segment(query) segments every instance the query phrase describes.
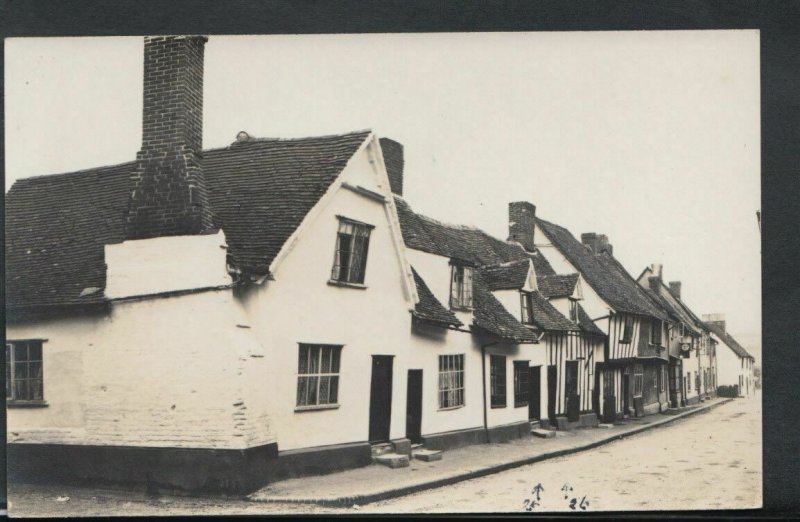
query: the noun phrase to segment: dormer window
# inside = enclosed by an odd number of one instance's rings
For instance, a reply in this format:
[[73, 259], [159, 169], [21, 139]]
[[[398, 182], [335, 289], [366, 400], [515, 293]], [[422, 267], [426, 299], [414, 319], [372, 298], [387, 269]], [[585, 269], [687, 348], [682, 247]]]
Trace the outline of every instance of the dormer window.
[[569, 299], [569, 316], [570, 320], [577, 323], [578, 319], [577, 305], [577, 301], [573, 299]]
[[473, 269], [470, 267], [454, 264], [451, 269], [451, 287], [450, 308], [456, 310], [471, 310], [473, 307]]
[[534, 325], [533, 314], [532, 292], [521, 291], [520, 294], [521, 301], [522, 319], [522, 323], [528, 325]]
[[339, 216], [339, 224], [334, 262], [331, 275], [331, 282], [359, 285], [363, 285], [364, 281], [370, 234], [373, 226]]
[[651, 321], [650, 336], [650, 343], [654, 345], [660, 346], [662, 337], [662, 322], [656, 318]]

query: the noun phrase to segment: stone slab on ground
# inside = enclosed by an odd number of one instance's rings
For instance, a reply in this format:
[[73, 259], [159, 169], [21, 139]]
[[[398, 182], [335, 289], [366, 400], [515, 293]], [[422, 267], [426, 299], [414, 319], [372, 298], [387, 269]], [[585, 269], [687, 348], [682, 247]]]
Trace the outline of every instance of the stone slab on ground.
[[393, 469], [408, 467], [410, 459], [408, 455], [393, 453], [387, 453], [374, 457], [375, 462]]
[[531, 432], [534, 436], [541, 438], [553, 438], [556, 436], [556, 432], [553, 430], [549, 430], [537, 428], [538, 429], [532, 429]]
[[442, 451], [436, 450], [423, 449], [413, 450], [412, 454], [413, 458], [427, 462], [437, 461], [442, 460]]
[[377, 464], [325, 475], [289, 479], [272, 483], [247, 497], [258, 502], [316, 504], [326, 506], [343, 506], [362, 505], [446, 485], [593, 448], [633, 434], [656, 428], [725, 403], [732, 399], [718, 399], [685, 409], [677, 415], [653, 414], [647, 424], [629, 423], [605, 429], [589, 429], [575, 430], [553, 438], [545, 439], [530, 437], [503, 443], [480, 444], [449, 450], [447, 459], [433, 462], [424, 462], [415, 458], [406, 468], [393, 469]]

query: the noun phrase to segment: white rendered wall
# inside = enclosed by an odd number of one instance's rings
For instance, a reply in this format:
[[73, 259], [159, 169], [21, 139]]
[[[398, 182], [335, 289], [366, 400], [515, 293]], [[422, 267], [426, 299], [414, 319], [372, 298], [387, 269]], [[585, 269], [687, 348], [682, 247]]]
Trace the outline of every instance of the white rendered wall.
[[223, 290], [174, 297], [116, 303], [110, 314], [102, 317], [50, 320], [7, 327], [7, 338], [47, 338], [43, 351], [45, 408], [8, 409], [9, 442], [66, 443], [104, 445], [204, 448], [242, 448], [274, 442], [273, 423], [251, 399], [240, 374], [248, 365], [259, 364], [251, 355], [259, 350], [252, 335], [237, 326], [241, 321], [230, 290]]
[[110, 299], [161, 293], [182, 290], [221, 286], [230, 284], [231, 280], [226, 270], [226, 243], [224, 234], [221, 230], [216, 234], [185, 236], [173, 236], [127, 241], [117, 244], [105, 245], [105, 259], [108, 267], [105, 295]]

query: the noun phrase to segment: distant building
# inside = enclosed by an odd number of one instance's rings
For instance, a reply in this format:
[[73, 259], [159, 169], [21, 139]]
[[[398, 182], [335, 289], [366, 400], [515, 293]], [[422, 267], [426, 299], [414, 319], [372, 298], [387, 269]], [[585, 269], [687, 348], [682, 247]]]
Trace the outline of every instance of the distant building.
[[711, 331], [711, 337], [716, 342], [718, 366], [718, 385], [737, 386], [739, 396], [752, 396], [755, 391], [755, 380], [753, 370], [755, 359], [736, 339], [727, 332], [724, 314], [704, 314], [703, 319]]

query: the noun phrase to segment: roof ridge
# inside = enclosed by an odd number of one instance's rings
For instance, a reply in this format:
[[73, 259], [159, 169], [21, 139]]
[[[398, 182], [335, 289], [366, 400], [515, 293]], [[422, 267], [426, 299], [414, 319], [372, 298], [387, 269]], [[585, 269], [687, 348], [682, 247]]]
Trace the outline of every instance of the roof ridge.
[[340, 133], [336, 133], [288, 138], [276, 137], [257, 137], [251, 136], [245, 131], [240, 131], [240, 134], [244, 133], [248, 136], [242, 139], [237, 139], [227, 146], [205, 149], [202, 152], [228, 149], [232, 147], [246, 144], [267, 142], [269, 143], [284, 142], [288, 143], [298, 141], [321, 139], [341, 138], [355, 136], [362, 134], [367, 135], [374, 133], [372, 129], [367, 128], [359, 130]]
[[44, 181], [57, 181], [69, 177], [89, 174], [104, 170], [113, 169], [134, 165], [137, 161], [135, 160], [114, 164], [91, 167], [85, 169], [66, 171], [68, 172], [54, 172], [46, 174], [40, 174], [17, 179], [9, 189], [9, 191], [19, 184], [25, 185], [31, 183], [38, 183]]

